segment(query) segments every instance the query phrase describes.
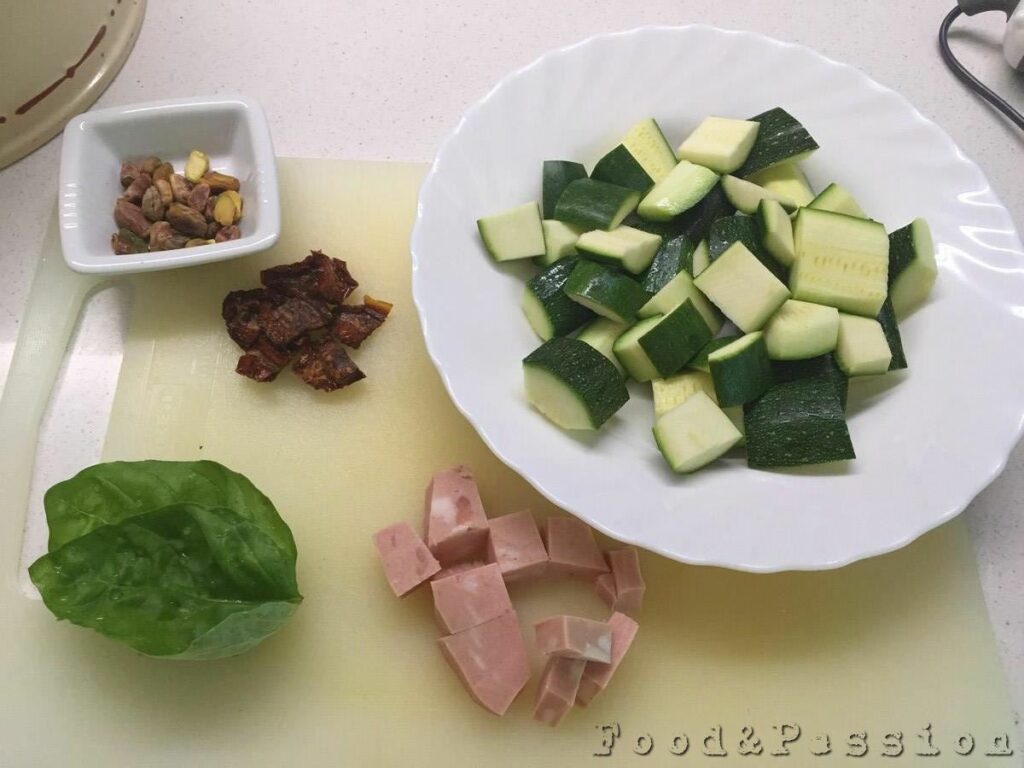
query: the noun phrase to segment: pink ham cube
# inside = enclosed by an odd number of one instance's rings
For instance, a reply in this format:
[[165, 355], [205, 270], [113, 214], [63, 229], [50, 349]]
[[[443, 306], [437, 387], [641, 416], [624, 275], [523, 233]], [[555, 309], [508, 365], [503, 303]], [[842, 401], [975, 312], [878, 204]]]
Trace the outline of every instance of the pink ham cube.
[[545, 529], [547, 549], [550, 560], [548, 570], [551, 575], [593, 578], [608, 571], [608, 567], [594, 539], [592, 530], [579, 520], [569, 517], [552, 517], [547, 519]]
[[631, 547], [608, 551], [606, 555], [607, 561], [611, 569], [615, 588], [615, 601], [611, 607], [615, 610], [635, 617], [640, 611], [646, 587], [641, 572], [637, 549]]
[[401, 598], [440, 570], [440, 565], [414, 530], [407, 522], [401, 522], [383, 529], [374, 534], [375, 545], [389, 584], [394, 593]]
[[[614, 577], [612, 573], [606, 573], [597, 577], [594, 582], [594, 589], [600, 599], [610, 608], [614, 609], [616, 598], [616, 589]], [[436, 574], [433, 578], [437, 578]]]
[[534, 518], [529, 511], [525, 510], [494, 518], [489, 521], [490, 534], [488, 544], [488, 561], [498, 564], [506, 581], [526, 580], [542, 575], [547, 568], [548, 556]]
[[534, 710], [534, 719], [552, 726], [558, 725], [568, 712], [572, 709], [586, 663], [584, 659], [573, 659], [565, 657], [550, 656], [538, 686]]
[[530, 679], [530, 670], [527, 652], [516, 614], [509, 612], [490, 621], [459, 633], [440, 638], [438, 642], [447, 661], [459, 676], [465, 688], [476, 702], [494, 714], [503, 715]]
[[638, 623], [623, 613], [615, 612], [607, 622], [612, 632], [612, 657], [610, 663], [588, 662], [583, 673], [576, 699], [576, 704], [582, 707], [588, 706], [595, 697], [606, 688], [633, 641], [638, 630]]
[[431, 581], [435, 581], [460, 573], [480, 567], [487, 564], [481, 560], [475, 560], [457, 563], [443, 568], [431, 577]]
[[448, 634], [455, 634], [487, 622], [513, 610], [512, 604], [499, 568], [497, 564], [488, 564], [439, 579], [432, 580], [430, 584], [434, 599], [435, 617], [440, 628]]
[[535, 624], [535, 634], [537, 650], [543, 654], [590, 660], [607, 663], [612, 660], [612, 630], [608, 623], [595, 621], [577, 616], [560, 615], [546, 619]]
[[445, 566], [469, 559], [484, 559], [488, 530], [488, 524], [477, 486], [472, 474], [467, 467], [457, 466], [435, 474], [426, 491], [425, 512], [426, 543], [433, 555]]

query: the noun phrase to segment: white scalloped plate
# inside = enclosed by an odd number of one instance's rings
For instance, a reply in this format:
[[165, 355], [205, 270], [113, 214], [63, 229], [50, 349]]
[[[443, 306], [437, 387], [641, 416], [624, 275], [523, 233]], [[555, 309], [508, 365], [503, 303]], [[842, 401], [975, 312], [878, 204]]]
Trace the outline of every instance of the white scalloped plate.
[[[1002, 469], [1024, 426], [1024, 251], [1010, 216], [981, 172], [940, 128], [923, 117], [905, 99], [856, 70], [801, 47], [750, 33], [694, 26], [678, 28], [646, 28], [594, 38], [546, 55], [505, 79], [468, 112], [441, 149], [421, 191], [418, 216], [412, 237], [414, 293], [428, 349], [455, 403], [494, 452], [553, 502], [613, 537], [683, 561], [754, 571], [831, 568], [898, 548], [959, 513]], [[526, 265], [495, 267], [476, 236], [476, 218], [539, 197], [541, 162], [561, 157], [591, 164], [637, 119], [655, 115], [673, 146], [707, 114], [748, 117], [780, 104], [803, 121], [822, 147], [804, 166], [816, 189], [839, 179], [872, 216], [893, 229], [920, 215], [932, 223], [941, 275], [931, 302], [902, 324], [910, 372], [852, 384], [850, 428], [859, 459], [846, 466], [772, 472], [750, 470], [740, 458], [728, 459], [692, 476], [674, 476], [664, 465], [651, 436], [652, 409], [648, 387], [632, 385], [630, 402], [594, 437], [579, 437], [560, 431], [529, 408], [523, 396], [520, 360], [539, 344], [518, 309]]]

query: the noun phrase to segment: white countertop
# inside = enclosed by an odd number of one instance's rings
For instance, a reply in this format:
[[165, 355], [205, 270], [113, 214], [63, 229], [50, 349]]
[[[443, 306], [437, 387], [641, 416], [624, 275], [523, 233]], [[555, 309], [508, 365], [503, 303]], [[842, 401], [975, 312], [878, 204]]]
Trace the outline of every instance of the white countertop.
[[[828, 56], [853, 64], [884, 84], [904, 93], [924, 114], [939, 123], [981, 167], [1024, 231], [1024, 136], [963, 88], [944, 67], [935, 44], [938, 25], [955, 0], [859, 0], [841, 3], [818, 0], [648, 0], [644, 3], [590, 0], [474, 0], [347, 3], [316, 0], [215, 3], [181, 0], [175, 3], [150, 2], [141, 36], [125, 67], [97, 104], [103, 106], [190, 95], [244, 93], [260, 100], [268, 114], [278, 155], [427, 162], [467, 107], [487, 92], [500, 77], [550, 49], [599, 33], [648, 24], [708, 23], [727, 28], [744, 28], [813, 47]], [[1018, 447], [1004, 473], [967, 510], [987, 602], [1018, 712], [1024, 711], [1024, 518], [1024, 449]], [[59, 138], [0, 174], [0, 384], [6, 375], [39, 250], [57, 190]], [[1003, 21], [998, 14], [959, 20], [953, 46], [972, 70], [1020, 109], [1024, 109], [1024, 78], [1008, 68], [999, 51]], [[88, 320], [94, 340], [117, 326], [111, 302], [105, 302]], [[97, 440], [84, 435], [85, 451], [98, 450]]]

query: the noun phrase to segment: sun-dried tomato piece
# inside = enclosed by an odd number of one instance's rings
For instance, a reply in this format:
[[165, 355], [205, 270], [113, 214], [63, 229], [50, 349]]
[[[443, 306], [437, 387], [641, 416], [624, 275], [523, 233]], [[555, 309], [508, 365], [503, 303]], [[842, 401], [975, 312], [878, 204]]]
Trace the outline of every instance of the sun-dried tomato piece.
[[316, 341], [300, 352], [293, 365], [293, 370], [309, 385], [324, 391], [332, 391], [345, 387], [365, 378], [365, 375], [351, 359], [344, 346], [339, 340], [327, 335]]
[[341, 304], [359, 284], [351, 275], [344, 261], [332, 258], [319, 251], [313, 251], [301, 262], [269, 268], [261, 272], [261, 281], [265, 287], [289, 296], [305, 298], [318, 298]]

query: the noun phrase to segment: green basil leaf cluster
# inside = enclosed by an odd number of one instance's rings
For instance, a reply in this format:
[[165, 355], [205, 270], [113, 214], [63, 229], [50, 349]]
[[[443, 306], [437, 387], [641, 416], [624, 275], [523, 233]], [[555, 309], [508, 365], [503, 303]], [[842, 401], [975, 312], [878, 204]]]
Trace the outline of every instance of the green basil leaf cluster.
[[246, 478], [214, 462], [111, 462], [94, 466], [49, 489], [44, 500], [49, 532], [48, 553], [29, 566], [29, 574], [48, 608], [56, 617], [96, 631], [151, 656], [180, 659], [216, 659], [245, 652], [279, 629], [303, 600], [296, 584], [296, 547], [290, 530], [269, 499]]

